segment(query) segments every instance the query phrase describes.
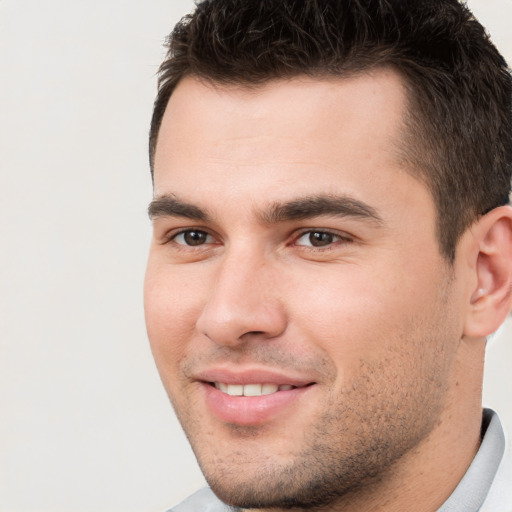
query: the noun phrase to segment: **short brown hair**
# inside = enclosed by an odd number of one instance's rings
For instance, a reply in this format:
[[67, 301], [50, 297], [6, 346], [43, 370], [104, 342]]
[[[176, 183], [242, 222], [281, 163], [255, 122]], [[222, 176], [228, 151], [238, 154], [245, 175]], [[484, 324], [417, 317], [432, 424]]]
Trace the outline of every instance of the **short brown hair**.
[[484, 29], [464, 4], [453, 0], [205, 0], [198, 4], [194, 13], [184, 17], [176, 26], [168, 39], [168, 53], [159, 70], [158, 94], [155, 102], [150, 132], [150, 165], [153, 173], [154, 156], [160, 125], [169, 99], [178, 82], [185, 76], [191, 75], [214, 82], [252, 86], [274, 79], [305, 75], [314, 77], [331, 76], [349, 76], [380, 67], [390, 67], [402, 74], [409, 92], [408, 130], [403, 157], [430, 189], [436, 203], [438, 236], [441, 252], [452, 262], [460, 236], [480, 215], [508, 202], [512, 165], [512, 118], [511, 107], [512, 81], [506, 62], [491, 42]]

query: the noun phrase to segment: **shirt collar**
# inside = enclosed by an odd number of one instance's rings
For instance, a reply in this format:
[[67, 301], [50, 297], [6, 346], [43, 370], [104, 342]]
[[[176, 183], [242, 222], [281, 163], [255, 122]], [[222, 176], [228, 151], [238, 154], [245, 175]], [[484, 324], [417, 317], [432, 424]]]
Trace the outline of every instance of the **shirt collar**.
[[489, 409], [484, 409], [482, 425], [482, 439], [480, 447], [474, 459], [461, 481], [448, 499], [436, 512], [477, 512], [482, 505], [490, 489], [505, 450], [505, 438], [500, 421], [496, 413]]

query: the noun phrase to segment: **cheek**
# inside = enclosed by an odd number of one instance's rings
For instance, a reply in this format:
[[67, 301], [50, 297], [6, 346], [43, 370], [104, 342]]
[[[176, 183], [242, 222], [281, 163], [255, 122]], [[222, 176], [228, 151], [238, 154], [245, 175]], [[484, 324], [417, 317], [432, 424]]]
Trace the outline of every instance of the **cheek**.
[[185, 352], [189, 341], [194, 334], [197, 319], [201, 309], [201, 293], [196, 284], [190, 282], [185, 273], [179, 272], [171, 266], [157, 266], [152, 264], [150, 260], [146, 274], [144, 286], [144, 304], [147, 332], [151, 347], [157, 366], [161, 372], [167, 367], [177, 366]]
[[329, 273], [320, 271], [306, 274], [295, 280], [295, 285], [291, 287], [292, 292], [288, 302], [293, 305], [294, 316], [299, 322], [301, 318], [308, 319], [305, 323], [314, 326], [317, 333], [323, 337], [341, 336], [355, 332], [364, 332], [373, 328], [373, 324], [380, 323], [386, 318], [395, 315], [397, 295], [393, 289], [394, 283], [385, 281], [361, 268], [351, 265]]
[[[394, 273], [389, 265], [381, 273], [377, 267], [369, 269], [354, 264], [322, 276], [320, 271], [295, 282], [295, 294], [290, 297], [292, 302], [291, 317], [296, 324], [300, 325], [300, 330], [306, 333], [306, 338], [314, 341], [335, 363], [346, 378], [358, 369], [361, 361], [381, 361], [393, 353], [399, 353], [405, 343], [416, 344], [428, 337], [439, 314], [438, 286], [431, 279], [417, 277], [413, 280], [397, 268]], [[418, 288], [422, 290], [422, 294], [417, 293]]]

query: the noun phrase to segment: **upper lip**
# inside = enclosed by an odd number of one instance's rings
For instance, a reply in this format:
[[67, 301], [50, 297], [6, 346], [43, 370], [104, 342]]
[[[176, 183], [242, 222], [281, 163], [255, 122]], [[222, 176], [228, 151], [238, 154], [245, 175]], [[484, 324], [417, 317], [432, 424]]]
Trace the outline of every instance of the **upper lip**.
[[200, 371], [194, 375], [195, 380], [212, 383], [217, 382], [227, 384], [252, 384], [256, 383], [282, 385], [291, 385], [295, 387], [302, 387], [314, 382], [311, 379], [289, 375], [274, 370], [266, 369], [239, 369], [233, 370], [222, 368], [212, 368], [202, 371]]

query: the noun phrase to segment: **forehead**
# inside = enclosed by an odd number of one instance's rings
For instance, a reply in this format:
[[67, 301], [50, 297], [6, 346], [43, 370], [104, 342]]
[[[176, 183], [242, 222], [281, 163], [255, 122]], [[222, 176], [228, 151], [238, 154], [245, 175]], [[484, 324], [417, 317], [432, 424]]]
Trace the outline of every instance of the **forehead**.
[[375, 192], [393, 188], [401, 179], [405, 188], [411, 176], [400, 167], [401, 133], [406, 105], [405, 87], [399, 75], [391, 70], [380, 70], [355, 77], [316, 79], [301, 77], [288, 80], [276, 80], [251, 88], [241, 86], [212, 84], [189, 76], [180, 82], [170, 99], [161, 125], [155, 156], [155, 196], [175, 193], [188, 200], [208, 201], [208, 207], [218, 201], [238, 201], [242, 197], [253, 202], [280, 201], [317, 193], [349, 194], [357, 198], [371, 190]]

